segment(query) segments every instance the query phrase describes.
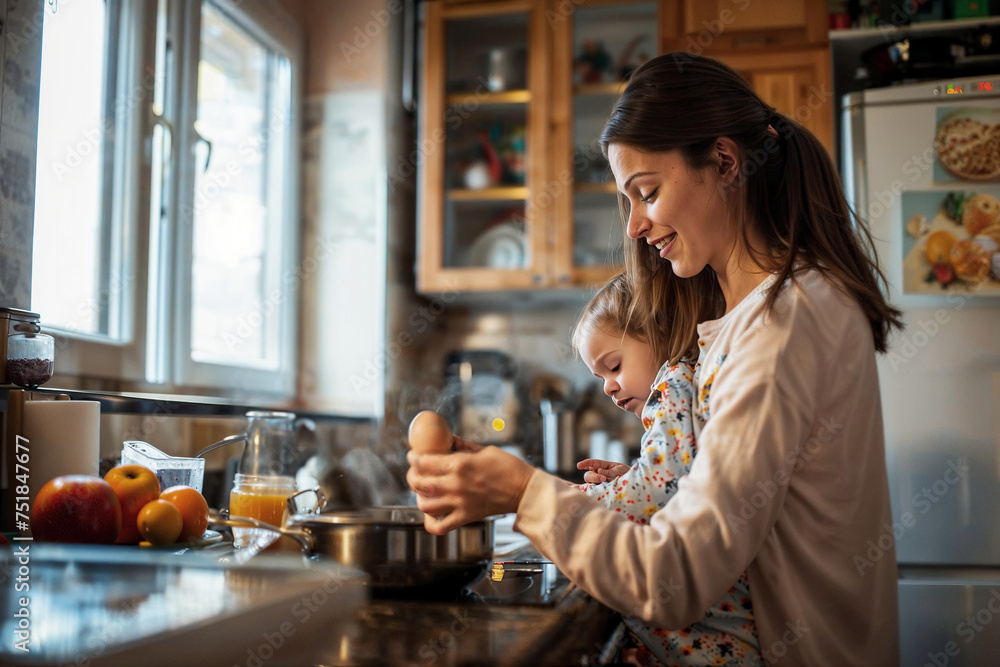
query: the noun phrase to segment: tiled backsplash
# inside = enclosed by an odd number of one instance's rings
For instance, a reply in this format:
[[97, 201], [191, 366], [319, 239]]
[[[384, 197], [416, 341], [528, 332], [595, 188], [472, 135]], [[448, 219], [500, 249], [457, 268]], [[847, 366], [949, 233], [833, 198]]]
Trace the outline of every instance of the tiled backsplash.
[[33, 203], [35, 179], [35, 149], [37, 132], [42, 10], [44, 3], [36, 0], [0, 0], [0, 305], [28, 309], [30, 301], [31, 263], [31, 237], [33, 225]]
[[453, 350], [490, 349], [503, 351], [515, 360], [518, 372], [515, 382], [521, 400], [518, 441], [525, 454], [534, 459], [541, 455], [541, 426], [540, 407], [529, 398], [532, 384], [540, 375], [557, 375], [568, 381], [573, 397], [579, 406], [578, 447], [585, 456], [589, 430], [600, 428], [607, 431], [612, 439], [621, 438], [629, 450], [636, 449], [642, 430], [639, 420], [615, 407], [604, 395], [600, 384], [574, 352], [570, 344], [571, 333], [579, 312], [591, 294], [577, 291], [544, 301], [531, 296], [532, 304], [525, 304], [527, 297], [516, 298], [517, 307], [489, 307], [461, 305], [474, 299], [467, 296], [433, 308], [425, 303], [413, 311], [416, 315], [436, 313], [433, 323], [397, 314], [397, 321], [431, 325], [435, 333], [422, 345], [407, 349], [401, 363], [422, 368], [421, 372], [389, 386], [387, 404], [396, 408], [398, 421], [405, 424], [419, 409], [441, 407], [446, 355]]

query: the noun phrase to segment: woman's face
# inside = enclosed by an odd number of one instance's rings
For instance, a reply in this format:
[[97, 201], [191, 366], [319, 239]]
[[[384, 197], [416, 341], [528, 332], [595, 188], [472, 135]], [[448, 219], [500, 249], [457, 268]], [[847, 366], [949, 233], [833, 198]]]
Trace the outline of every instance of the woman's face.
[[718, 168], [712, 165], [699, 170], [689, 168], [679, 150], [655, 153], [643, 152], [629, 146], [613, 143], [608, 146], [608, 157], [618, 188], [629, 200], [630, 212], [626, 230], [629, 237], [655, 246], [660, 257], [670, 262], [675, 275], [686, 278], [698, 275], [707, 264], [721, 274], [735, 242], [735, 227], [729, 223], [729, 211], [725, 202]]
[[581, 358], [595, 376], [603, 382], [603, 390], [619, 408], [640, 416], [651, 391], [651, 386], [658, 370], [649, 344], [627, 335], [611, 334], [592, 326], [585, 333], [580, 349]]

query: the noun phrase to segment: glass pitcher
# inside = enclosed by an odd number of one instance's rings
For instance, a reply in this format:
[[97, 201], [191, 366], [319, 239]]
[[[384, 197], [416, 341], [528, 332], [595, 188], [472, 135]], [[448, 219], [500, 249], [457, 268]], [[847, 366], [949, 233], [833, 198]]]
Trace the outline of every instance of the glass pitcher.
[[246, 414], [248, 421], [246, 433], [246, 443], [238, 464], [237, 473], [247, 475], [295, 475], [295, 466], [298, 462], [297, 429], [302, 425], [312, 428], [312, 421], [297, 419], [295, 414], [287, 412], [251, 411]]
[[206, 447], [197, 453], [194, 457], [200, 457], [220, 447], [239, 442], [245, 442], [236, 473], [248, 475], [295, 475], [299, 457], [297, 434], [300, 427], [304, 427], [310, 431], [315, 429], [314, 423], [308, 419], [298, 419], [294, 413], [274, 411], [251, 411], [246, 413], [248, 422], [245, 433], [233, 435]]

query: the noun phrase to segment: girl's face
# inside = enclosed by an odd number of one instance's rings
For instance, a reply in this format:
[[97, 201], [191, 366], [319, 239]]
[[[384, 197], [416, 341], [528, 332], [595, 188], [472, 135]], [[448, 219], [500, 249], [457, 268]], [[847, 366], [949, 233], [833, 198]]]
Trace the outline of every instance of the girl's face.
[[608, 146], [608, 156], [618, 189], [630, 201], [630, 212], [626, 230], [629, 237], [655, 246], [660, 257], [670, 262], [675, 275], [685, 278], [697, 275], [707, 264], [722, 274], [736, 241], [735, 226], [729, 224], [729, 211], [725, 203], [719, 169], [713, 165], [697, 171], [689, 168], [679, 150], [656, 153], [643, 152], [629, 146], [613, 143]]
[[640, 416], [650, 392], [659, 366], [654, 361], [651, 347], [646, 343], [627, 335], [611, 334], [592, 326], [586, 331], [580, 350], [581, 357], [592, 373], [604, 383], [604, 393], [610, 397], [619, 408]]

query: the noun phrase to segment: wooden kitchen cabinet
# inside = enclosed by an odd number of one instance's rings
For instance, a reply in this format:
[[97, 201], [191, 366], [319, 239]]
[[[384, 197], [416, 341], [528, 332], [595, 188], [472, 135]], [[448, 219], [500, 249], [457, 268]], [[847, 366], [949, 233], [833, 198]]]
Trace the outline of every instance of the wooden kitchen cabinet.
[[661, 48], [662, 52], [681, 51], [710, 56], [721, 60], [741, 73], [765, 100], [780, 112], [797, 120], [813, 132], [833, 155], [833, 116], [836, 106], [832, 93], [832, 76], [828, 40], [828, 9], [826, 0], [669, 0], [663, 12], [671, 17], [662, 33]]
[[420, 199], [418, 228], [417, 287], [420, 292], [469, 291], [525, 289], [546, 284], [547, 256], [545, 223], [548, 212], [539, 204], [546, 177], [549, 115], [546, 88], [549, 69], [548, 37], [541, 4], [530, 0], [452, 4], [433, 1], [426, 4], [418, 186]]
[[[417, 285], [420, 292], [555, 289], [595, 285], [606, 281], [622, 267], [622, 230], [614, 182], [596, 141], [622, 85], [622, 70], [657, 53], [660, 1], [618, 2], [523, 0], [513, 2], [427, 3], [420, 149], [423, 154], [419, 179], [420, 196], [417, 267]], [[510, 149], [509, 135], [523, 126], [522, 153]], [[524, 165], [521, 172], [511, 168], [511, 163]]]
[[680, 37], [682, 43], [669, 45], [669, 50], [684, 50], [696, 53], [701, 49], [706, 53], [732, 51], [765, 47], [800, 47], [822, 45], [827, 41], [828, 9], [826, 0], [681, 0], [682, 21], [675, 37]]
[[718, 58], [735, 69], [749, 81], [762, 98], [783, 114], [797, 121], [815, 134], [830, 154], [834, 155], [833, 140], [833, 118], [835, 103], [833, 99], [829, 51], [824, 48], [803, 50], [779, 51], [757, 54], [740, 54], [722, 55]]

